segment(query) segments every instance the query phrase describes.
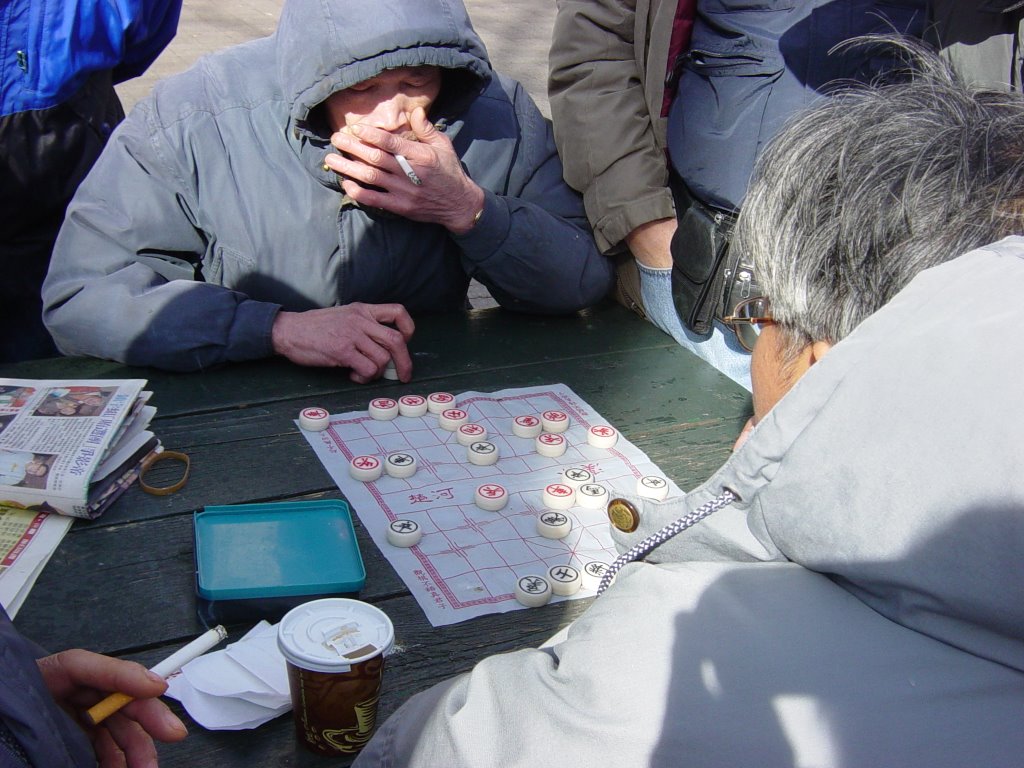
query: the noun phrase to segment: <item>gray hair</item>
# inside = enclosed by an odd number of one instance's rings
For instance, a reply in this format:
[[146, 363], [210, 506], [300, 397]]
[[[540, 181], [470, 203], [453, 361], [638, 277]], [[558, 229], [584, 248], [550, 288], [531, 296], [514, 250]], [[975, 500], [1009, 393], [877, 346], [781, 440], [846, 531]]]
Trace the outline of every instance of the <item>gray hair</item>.
[[791, 348], [809, 341], [838, 342], [900, 291], [918, 272], [1011, 234], [1024, 232], [1024, 98], [1019, 94], [967, 88], [926, 46], [906, 39], [877, 38], [857, 39], [854, 44], [881, 44], [901, 47], [911, 65], [909, 79], [897, 83], [845, 86], [791, 121], [764, 151], [755, 169], [731, 245], [753, 260], [755, 272]]

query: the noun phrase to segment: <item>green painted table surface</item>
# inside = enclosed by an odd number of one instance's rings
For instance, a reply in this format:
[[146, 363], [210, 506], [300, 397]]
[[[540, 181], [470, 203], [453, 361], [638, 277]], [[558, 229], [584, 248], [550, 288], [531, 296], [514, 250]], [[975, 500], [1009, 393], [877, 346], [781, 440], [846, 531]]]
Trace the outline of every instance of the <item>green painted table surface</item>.
[[[52, 651], [75, 646], [137, 660], [150, 666], [202, 631], [195, 609], [192, 512], [206, 505], [342, 497], [293, 422], [302, 407], [316, 404], [336, 413], [365, 409], [371, 397], [435, 391], [464, 392], [564, 383], [584, 398], [685, 490], [694, 487], [722, 464], [751, 409], [748, 393], [622, 307], [608, 304], [568, 317], [523, 316], [496, 309], [420, 317], [411, 347], [415, 369], [412, 383], [380, 381], [370, 385], [353, 385], [342, 371], [300, 368], [280, 359], [238, 364], [200, 373], [176, 374], [89, 359], [63, 358], [0, 366], [0, 376], [32, 378], [147, 378], [158, 413], [152, 428], [167, 448], [190, 454], [193, 472], [185, 488], [171, 496], [150, 496], [134, 485], [99, 520], [77, 521], [40, 577], [14, 623], [25, 634]], [[355, 520], [368, 578], [360, 598], [380, 606], [393, 620], [401, 652], [389, 658], [380, 705], [381, 721], [411, 695], [495, 653], [539, 644], [589, 607], [590, 599], [478, 618], [448, 627], [433, 628], [382, 554]], [[160, 746], [161, 766], [319, 766], [339, 763], [314, 756], [294, 744], [290, 714], [248, 732], [208, 732], [185, 717], [191, 735], [181, 744]], [[239, 638], [249, 626], [229, 626], [231, 638]]]

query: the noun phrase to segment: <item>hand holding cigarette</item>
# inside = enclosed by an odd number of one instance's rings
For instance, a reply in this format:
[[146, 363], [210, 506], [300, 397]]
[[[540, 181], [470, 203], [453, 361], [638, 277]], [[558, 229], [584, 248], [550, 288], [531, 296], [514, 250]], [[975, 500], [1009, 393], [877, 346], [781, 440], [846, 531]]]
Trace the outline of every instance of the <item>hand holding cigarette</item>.
[[449, 138], [429, 121], [422, 107], [417, 107], [408, 116], [411, 133], [399, 134], [364, 123], [349, 124], [331, 136], [331, 143], [337, 151], [324, 157], [324, 168], [340, 174], [343, 191], [359, 204], [388, 211], [412, 220], [442, 225], [455, 234], [465, 234], [479, 221], [484, 206], [485, 192], [467, 174]]
[[37, 665], [47, 689], [57, 704], [69, 712], [80, 712], [112, 690], [126, 692], [130, 702], [123, 710], [97, 727], [84, 722], [86, 733], [92, 742], [97, 761], [101, 767], [155, 764], [157, 756], [154, 741], [175, 742], [184, 739], [188, 732], [185, 726], [158, 697], [166, 691], [167, 685], [164, 679], [134, 662], [122, 660], [80, 649], [73, 649], [38, 659]]
[[[187, 663], [208, 651], [227, 637], [227, 632], [223, 626], [218, 625], [197, 638], [153, 667], [149, 671], [160, 678], [165, 679], [179, 670]], [[90, 708], [84, 716], [91, 725], [97, 725], [136, 698], [126, 693], [118, 692], [110, 695]]]

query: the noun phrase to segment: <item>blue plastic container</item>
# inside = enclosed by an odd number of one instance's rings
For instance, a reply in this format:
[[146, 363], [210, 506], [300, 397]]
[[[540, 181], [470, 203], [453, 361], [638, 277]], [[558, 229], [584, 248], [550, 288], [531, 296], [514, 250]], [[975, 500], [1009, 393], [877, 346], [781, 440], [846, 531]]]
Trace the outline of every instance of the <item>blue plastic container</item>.
[[194, 515], [196, 572], [196, 587], [200, 617], [204, 622], [261, 618], [276, 619], [293, 606], [316, 597], [357, 594], [365, 583], [365, 571], [347, 502], [338, 500], [303, 501], [207, 507]]

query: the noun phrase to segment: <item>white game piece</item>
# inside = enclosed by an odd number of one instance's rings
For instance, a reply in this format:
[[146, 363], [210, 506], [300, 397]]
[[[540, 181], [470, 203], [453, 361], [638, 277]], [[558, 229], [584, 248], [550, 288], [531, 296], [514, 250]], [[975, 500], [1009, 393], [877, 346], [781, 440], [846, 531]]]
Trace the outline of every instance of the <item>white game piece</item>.
[[417, 545], [422, 538], [423, 532], [419, 524], [412, 520], [408, 519], [398, 519], [390, 523], [387, 530], [387, 539], [390, 544], [397, 547], [407, 548]]
[[497, 446], [493, 443], [485, 441], [477, 441], [467, 446], [467, 454], [469, 462], [475, 465], [482, 466], [488, 466], [497, 463], [499, 456], [499, 451]]
[[611, 426], [602, 424], [593, 426], [587, 431], [587, 440], [588, 444], [594, 447], [606, 449], [610, 449], [616, 444], [618, 437], [618, 431]]
[[572, 487], [563, 483], [553, 483], [546, 486], [542, 494], [542, 503], [545, 508], [552, 509], [570, 509], [575, 503], [575, 492]]
[[537, 530], [540, 535], [549, 539], [563, 539], [569, 534], [572, 528], [572, 523], [568, 516], [561, 512], [557, 511], [545, 511], [538, 516], [537, 521]]
[[385, 471], [391, 477], [401, 479], [407, 478], [413, 476], [417, 470], [417, 462], [415, 456], [410, 453], [402, 452], [396, 452], [388, 455], [385, 462]]
[[582, 588], [587, 590], [594, 591], [598, 589], [602, 578], [609, 567], [609, 564], [601, 561], [590, 561], [584, 567], [581, 574], [582, 584]]
[[609, 498], [609, 494], [606, 488], [602, 485], [598, 483], [588, 483], [579, 487], [576, 492], [576, 498], [579, 506], [590, 509], [605, 509]]
[[552, 588], [554, 594], [560, 596], [569, 596], [578, 592], [582, 584], [582, 579], [580, 571], [576, 568], [570, 565], [557, 565], [552, 567], [548, 570], [547, 578]]
[[452, 407], [455, 403], [455, 398], [452, 394], [445, 392], [435, 392], [428, 395], [427, 400], [428, 411], [434, 414], [438, 414]]
[[669, 490], [668, 483], [663, 477], [649, 475], [638, 478], [636, 491], [639, 496], [656, 500], [663, 500], [667, 497]]
[[382, 378], [390, 380], [398, 380], [398, 376], [394, 361], [394, 360], [390, 358], [382, 374]]
[[580, 488], [582, 485], [593, 482], [593, 474], [584, 468], [580, 467], [572, 467], [562, 470], [562, 482], [571, 487], [575, 490]]
[[542, 424], [538, 417], [531, 415], [525, 415], [514, 418], [512, 428], [513, 434], [519, 437], [526, 438], [536, 438], [542, 432]]
[[301, 410], [299, 417], [299, 427], [308, 431], [322, 431], [327, 429], [330, 425], [329, 420], [330, 416], [327, 410], [317, 407], [309, 407]]
[[399, 412], [400, 416], [413, 417], [419, 417], [424, 416], [427, 412], [427, 402], [424, 397], [417, 395], [406, 395], [399, 398], [398, 402]]
[[455, 431], [460, 426], [468, 422], [468, 413], [460, 409], [448, 409], [440, 413], [438, 421], [440, 427], [448, 431]]
[[506, 490], [503, 486], [493, 483], [486, 483], [477, 488], [475, 494], [475, 504], [480, 508], [487, 511], [498, 511], [505, 507], [508, 501], [508, 494]]
[[455, 430], [457, 442], [461, 445], [468, 446], [472, 443], [477, 441], [486, 440], [488, 433], [486, 428], [479, 424], [473, 423], [467, 423], [460, 426]]
[[399, 406], [396, 400], [389, 398], [377, 398], [370, 401], [368, 411], [372, 419], [385, 421], [395, 419], [399, 413]]
[[530, 575], [517, 579], [514, 593], [517, 600], [526, 607], [541, 607], [550, 601], [552, 594], [551, 586], [545, 578], [541, 576]]
[[565, 412], [557, 410], [548, 410], [541, 413], [541, 419], [543, 430], [550, 433], [562, 433], [568, 430], [570, 422], [568, 415]]
[[536, 438], [535, 443], [536, 451], [539, 455], [552, 458], [561, 456], [566, 452], [567, 446], [567, 441], [561, 434], [543, 433]]
[[371, 482], [380, 478], [383, 471], [383, 465], [378, 457], [370, 455], [363, 455], [359, 456], [355, 456], [350, 463], [350, 475], [355, 479], [361, 482]]

